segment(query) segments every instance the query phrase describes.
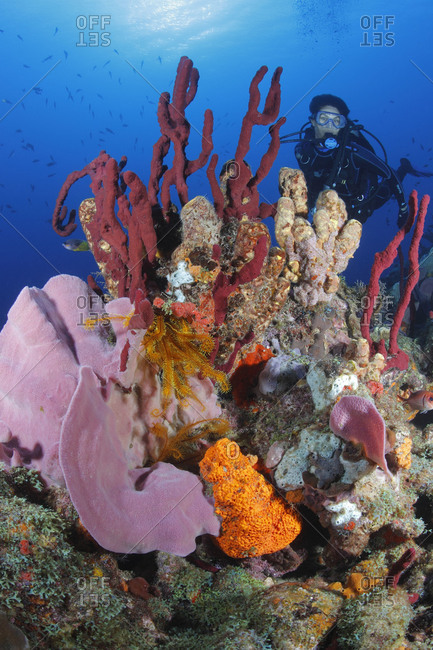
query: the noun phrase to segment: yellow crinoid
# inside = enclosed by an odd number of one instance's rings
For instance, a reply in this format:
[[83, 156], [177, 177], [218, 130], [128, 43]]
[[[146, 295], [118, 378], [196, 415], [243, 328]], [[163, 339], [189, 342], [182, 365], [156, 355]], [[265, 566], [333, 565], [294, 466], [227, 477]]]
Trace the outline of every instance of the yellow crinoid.
[[214, 418], [201, 420], [184, 425], [176, 432], [174, 436], [169, 436], [167, 427], [163, 423], [156, 422], [151, 429], [151, 432], [156, 441], [154, 457], [155, 462], [161, 461], [170, 462], [173, 460], [177, 462], [187, 459], [197, 452], [196, 443], [200, 440], [210, 435], [219, 437], [225, 435], [230, 428], [229, 422], [221, 418]]
[[165, 401], [173, 391], [177, 399], [181, 400], [194, 395], [186, 377], [199, 373], [214, 380], [223, 392], [229, 391], [230, 385], [224, 372], [214, 369], [206, 357], [212, 351], [214, 344], [213, 339], [208, 334], [196, 332], [191, 326], [186, 319], [163, 314], [157, 314], [153, 322], [146, 332], [141, 342], [140, 349], [144, 354], [147, 360], [159, 366], [162, 372], [162, 394]]

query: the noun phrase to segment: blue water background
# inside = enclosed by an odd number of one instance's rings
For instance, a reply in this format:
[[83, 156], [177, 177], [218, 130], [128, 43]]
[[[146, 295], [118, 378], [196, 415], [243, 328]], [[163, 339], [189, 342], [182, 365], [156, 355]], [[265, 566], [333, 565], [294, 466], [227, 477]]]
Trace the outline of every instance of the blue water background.
[[[297, 130], [307, 119], [309, 101], [314, 94], [329, 92], [342, 96], [351, 108], [351, 114], [384, 142], [391, 166], [398, 167], [400, 157], [408, 156], [415, 168], [433, 170], [433, 68], [431, 52], [433, 6], [430, 0], [418, 0], [414, 3], [295, 0], [248, 3], [238, 0], [204, 4], [193, 0], [130, 2], [85, 2], [63, 3], [31, 0], [5, 4], [2, 9], [0, 39], [1, 62], [0, 111], [2, 171], [0, 181], [0, 324], [4, 323], [8, 309], [24, 285], [41, 287], [55, 273], [74, 273], [84, 279], [97, 268], [90, 253], [68, 252], [50, 225], [56, 197], [69, 172], [82, 168], [104, 149], [118, 160], [125, 154], [129, 165], [147, 185], [153, 144], [159, 136], [156, 111], [159, 92], [172, 89], [178, 61], [183, 54], [192, 58], [201, 75], [197, 96], [186, 112], [192, 126], [188, 156], [192, 160], [199, 152], [204, 109], [211, 108], [214, 115], [214, 152], [219, 153], [219, 166], [234, 155], [243, 116], [247, 108], [249, 83], [260, 65], [270, 69], [260, 87], [264, 99], [274, 68], [283, 66], [281, 115], [288, 116], [282, 134]], [[396, 231], [397, 206], [393, 199], [366, 223], [360, 248], [345, 274], [349, 282], [368, 280], [374, 253], [384, 247]], [[259, 187], [262, 201], [274, 202], [278, 197], [278, 171], [281, 166], [296, 166], [292, 145], [282, 145], [272, 172]], [[254, 128], [248, 161], [255, 171], [269, 142], [265, 128]], [[91, 195], [88, 178], [77, 182], [65, 203], [76, 210], [81, 200]], [[211, 195], [204, 172], [189, 178], [189, 196]], [[433, 179], [406, 178], [404, 185], [407, 195], [414, 186], [420, 194], [433, 192]], [[96, 16], [94, 28], [90, 26], [89, 16]], [[83, 237], [79, 227], [72, 236]]]

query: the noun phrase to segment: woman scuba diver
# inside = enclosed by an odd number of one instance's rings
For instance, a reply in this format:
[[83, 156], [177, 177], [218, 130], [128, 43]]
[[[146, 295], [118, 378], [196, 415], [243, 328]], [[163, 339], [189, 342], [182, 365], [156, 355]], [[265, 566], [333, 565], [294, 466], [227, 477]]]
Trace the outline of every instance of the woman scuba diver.
[[[348, 119], [349, 108], [341, 98], [330, 94], [322, 94], [311, 99], [309, 123], [304, 124], [299, 132], [280, 137], [280, 143], [296, 142], [295, 153], [300, 168], [305, 176], [309, 193], [309, 207], [313, 209], [319, 192], [325, 189], [334, 189], [345, 202], [349, 218], [354, 218], [364, 223], [373, 212], [387, 202], [393, 195], [396, 199], [399, 207], [398, 218], [399, 227], [404, 224], [408, 215], [408, 208], [401, 183], [407, 173], [417, 176], [433, 176], [433, 173], [416, 171], [405, 157], [401, 159], [399, 168], [395, 171], [388, 165], [386, 153], [380, 141], [363, 127]], [[377, 140], [383, 150], [384, 160], [378, 157], [373, 148], [361, 131], [364, 131]], [[297, 135], [297, 139], [290, 139]]]

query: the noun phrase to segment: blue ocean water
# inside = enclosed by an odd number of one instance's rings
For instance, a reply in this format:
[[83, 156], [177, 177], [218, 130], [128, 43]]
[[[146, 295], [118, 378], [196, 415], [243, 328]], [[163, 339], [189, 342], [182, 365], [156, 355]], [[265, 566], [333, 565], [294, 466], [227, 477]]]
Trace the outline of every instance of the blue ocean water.
[[[57, 194], [68, 174], [86, 165], [104, 149], [118, 160], [125, 154], [130, 168], [147, 184], [153, 145], [159, 136], [156, 112], [159, 93], [171, 89], [180, 56], [190, 57], [201, 74], [197, 96], [186, 112], [192, 126], [188, 158], [198, 155], [204, 109], [211, 108], [214, 114], [214, 151], [219, 154], [219, 165], [234, 155], [243, 116], [247, 108], [249, 83], [260, 65], [270, 69], [261, 86], [264, 98], [274, 69], [283, 66], [281, 115], [288, 117], [282, 134], [297, 130], [308, 118], [308, 104], [313, 95], [327, 92], [342, 96], [351, 109], [350, 115], [383, 141], [390, 164], [396, 168], [402, 155], [408, 157], [415, 168], [433, 170], [433, 67], [431, 61], [431, 27], [433, 7], [429, 0], [381, 2], [345, 0], [279, 0], [247, 3], [237, 0], [204, 3], [193, 0], [138, 0], [119, 3], [95, 0], [71, 3], [21, 0], [3, 5], [0, 29], [0, 111], [2, 171], [0, 181], [0, 326], [5, 322], [8, 309], [24, 285], [41, 287], [53, 274], [70, 273], [84, 278], [97, 269], [91, 254], [66, 251], [50, 224]], [[375, 251], [383, 249], [396, 231], [397, 203], [392, 200], [372, 216], [364, 227], [362, 243], [345, 274], [349, 282], [368, 279]], [[274, 202], [278, 197], [278, 171], [281, 166], [295, 166], [294, 145], [282, 145], [271, 173], [259, 187], [262, 201]], [[264, 128], [254, 129], [248, 161], [255, 170], [269, 142]], [[81, 200], [91, 195], [88, 177], [75, 185], [65, 204], [76, 210]], [[204, 172], [189, 177], [189, 198], [199, 194], [211, 195]], [[407, 196], [414, 187], [421, 194], [433, 192], [433, 180], [407, 177], [403, 183]], [[82, 237], [79, 228], [72, 237]]]

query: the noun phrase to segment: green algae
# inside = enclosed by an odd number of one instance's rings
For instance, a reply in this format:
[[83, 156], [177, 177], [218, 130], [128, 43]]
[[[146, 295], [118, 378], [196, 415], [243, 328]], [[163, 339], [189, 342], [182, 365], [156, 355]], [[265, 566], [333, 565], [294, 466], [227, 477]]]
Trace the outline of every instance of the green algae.
[[[254, 648], [270, 648], [270, 634], [273, 628], [273, 616], [260, 605], [260, 596], [266, 589], [263, 582], [253, 577], [241, 567], [227, 566], [216, 573], [205, 572], [184, 559], [159, 553], [159, 581], [164, 591], [162, 600], [154, 600], [149, 603], [154, 620], [170, 636], [163, 645], [168, 648], [202, 648], [204, 643], [216, 648], [230, 648], [249, 647], [246, 639], [254, 640]], [[242, 637], [247, 645], [239, 645]]]
[[405, 646], [405, 638], [406, 632], [413, 615], [413, 611], [406, 592], [399, 588], [394, 589], [378, 588], [353, 599], [348, 599], [342, 607], [341, 614], [337, 624], [337, 633], [339, 645], [346, 650], [375, 650], [382, 647], [388, 650], [395, 650]]
[[129, 616], [132, 597], [111, 584], [113, 578], [95, 557], [76, 551], [70, 542], [70, 530], [68, 524], [55, 512], [44, 505], [30, 502], [14, 493], [14, 486], [29, 487], [42, 491], [43, 486], [36, 481], [33, 472], [21, 468], [6, 474], [0, 471], [0, 490], [2, 497], [0, 504], [0, 599], [7, 615], [27, 637], [32, 645], [41, 648], [72, 648], [76, 649], [99, 648], [151, 648], [155, 646], [153, 635], [147, 633]]

